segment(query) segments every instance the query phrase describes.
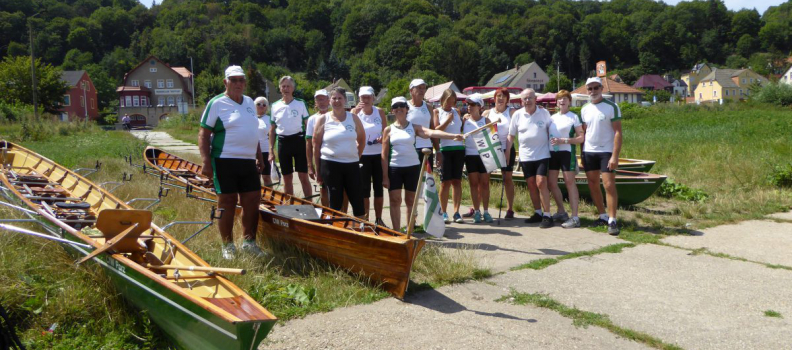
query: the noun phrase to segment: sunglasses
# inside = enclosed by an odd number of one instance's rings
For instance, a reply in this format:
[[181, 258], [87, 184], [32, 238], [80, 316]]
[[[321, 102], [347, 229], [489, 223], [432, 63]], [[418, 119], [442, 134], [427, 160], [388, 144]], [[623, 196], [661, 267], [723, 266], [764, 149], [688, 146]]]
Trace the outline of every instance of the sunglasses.
[[247, 80], [244, 78], [235, 78], [231, 77], [233, 78], [228, 78], [228, 81], [232, 83], [243, 83]]
[[366, 144], [369, 145], [373, 145], [381, 143], [380, 141], [375, 140], [373, 141], [367, 141]]
[[267, 107], [267, 104], [263, 103], [257, 103], [256, 106], [263, 107]]
[[396, 103], [391, 106], [393, 110], [394, 109], [403, 108], [407, 108], [408, 106], [408, 104], [403, 102], [398, 102], [400, 103]]
[[593, 87], [588, 87], [587, 90], [590, 91], [595, 91], [600, 89], [602, 87], [600, 86], [597, 86]]
[[470, 107], [479, 107], [479, 104], [477, 103], [468, 103], [466, 104]]

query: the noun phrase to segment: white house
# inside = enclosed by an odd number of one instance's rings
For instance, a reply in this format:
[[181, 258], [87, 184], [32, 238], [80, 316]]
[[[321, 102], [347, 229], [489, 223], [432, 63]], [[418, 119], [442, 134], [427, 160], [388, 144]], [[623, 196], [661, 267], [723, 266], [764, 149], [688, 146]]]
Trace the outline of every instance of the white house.
[[790, 66], [790, 67], [779, 79], [779, 83], [783, 83], [785, 84], [792, 85], [792, 66]]

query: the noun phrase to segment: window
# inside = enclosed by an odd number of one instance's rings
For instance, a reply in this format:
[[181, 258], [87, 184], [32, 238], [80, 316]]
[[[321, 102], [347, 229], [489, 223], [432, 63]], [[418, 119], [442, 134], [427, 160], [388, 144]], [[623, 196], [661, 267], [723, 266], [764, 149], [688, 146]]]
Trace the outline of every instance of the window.
[[534, 78], [537, 78], [537, 74], [535, 71], [533, 74]]
[[740, 96], [743, 96], [744, 94], [743, 90], [741, 89], [738, 91], [740, 92]]
[[137, 80], [132, 80], [131, 82], [131, 86], [136, 87], [140, 86], [139, 85], [139, 81]]
[[89, 84], [86, 80], [86, 82], [84, 82], [85, 89], [86, 91], [90, 91], [90, 82]]
[[140, 98], [140, 102], [141, 106], [145, 106], [144, 107], [148, 106], [147, 99], [147, 97], [145, 96], [141, 96]]
[[167, 79], [167, 88], [173, 88], [173, 80], [171, 79]]
[[159, 97], [158, 100], [158, 106], [163, 106], [164, 104], [164, 99], [163, 97]]
[[699, 99], [700, 101], [703, 97], [702, 98], [702, 93], [700, 93], [699, 95]]
[[125, 106], [124, 99], [125, 98], [120, 98], [120, 99], [119, 103], [120, 107], [124, 107]]
[[717, 97], [717, 90], [713, 90], [713, 97]]
[[742, 83], [745, 84], [746, 82], [746, 78], [742, 78]]
[[157, 82], [157, 88], [161, 88], [160, 89], [165, 87], [164, 84], [164, 80], [162, 79], [158, 79]]
[[152, 86], [151, 80], [145, 80], [144, 82], [144, 86], [147, 88], [151, 88]]
[[729, 96], [729, 91], [727, 88], [725, 91], [725, 96]]
[[736, 90], [734, 89], [732, 89], [732, 95], [735, 96], [736, 96]]
[[174, 98], [171, 96], [170, 96], [166, 99], [168, 100], [168, 104], [169, 106], [173, 106], [174, 104]]
[[66, 106], [71, 106], [70, 95], [64, 95], [63, 105]]
[[133, 106], [137, 107], [141, 105], [140, 104], [139, 96], [133, 96]]
[[150, 68], [150, 72], [152, 73], [156, 73], [157, 72], [157, 68]]
[[753, 83], [754, 81], [754, 79], [752, 78], [750, 78], [750, 83]]
[[182, 96], [177, 96], [176, 98], [176, 102], [177, 106], [181, 104], [182, 100]]
[[124, 104], [128, 107], [132, 107], [133, 106], [132, 101], [132, 97], [130, 96], [126, 96], [125, 99], [126, 103]]

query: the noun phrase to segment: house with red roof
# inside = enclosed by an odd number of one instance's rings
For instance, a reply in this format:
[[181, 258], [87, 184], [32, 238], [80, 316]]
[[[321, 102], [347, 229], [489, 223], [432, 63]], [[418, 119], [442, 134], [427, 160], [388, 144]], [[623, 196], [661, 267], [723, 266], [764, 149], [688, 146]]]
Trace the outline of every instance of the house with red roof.
[[65, 82], [69, 87], [68, 91], [63, 97], [60, 110], [59, 109], [61, 121], [66, 121], [72, 119], [80, 119], [84, 120], [86, 116], [92, 120], [98, 119], [99, 115], [97, 93], [94, 85], [88, 74], [84, 69], [77, 71], [62, 71], [61, 80]]
[[648, 74], [640, 77], [632, 87], [637, 89], [656, 90], [665, 90], [669, 92], [669, 93], [673, 92], [674, 86], [670, 83], [664, 78], [659, 75]]
[[173, 67], [152, 55], [148, 57], [124, 75], [123, 84], [116, 89], [119, 99], [118, 120], [126, 114], [130, 115], [133, 126], [156, 126], [160, 120], [172, 115], [187, 113], [193, 104], [193, 74], [185, 67]]
[[[616, 81], [609, 78], [603, 78], [603, 93], [604, 97], [616, 103], [626, 102], [633, 103], [640, 103], [645, 93], [644, 91]], [[584, 84], [572, 91], [573, 97], [577, 94], [583, 95], [587, 95], [587, 86]]]

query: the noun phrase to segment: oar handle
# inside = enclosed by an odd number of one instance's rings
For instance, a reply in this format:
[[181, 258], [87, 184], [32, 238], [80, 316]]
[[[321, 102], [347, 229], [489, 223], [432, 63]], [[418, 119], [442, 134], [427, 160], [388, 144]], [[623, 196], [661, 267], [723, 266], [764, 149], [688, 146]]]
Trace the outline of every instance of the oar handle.
[[497, 121], [495, 121], [489, 123], [474, 130], [467, 133], [463, 134], [463, 137], [466, 138], [473, 134], [474, 134], [493, 125], [497, 124]]
[[174, 270], [176, 269], [184, 271], [196, 271], [205, 272], [224, 273], [229, 274], [242, 275], [246, 274], [246, 270], [242, 269], [230, 268], [213, 267], [197, 266], [166, 265], [165, 265], [147, 265], [146, 267], [153, 269], [159, 269]]

